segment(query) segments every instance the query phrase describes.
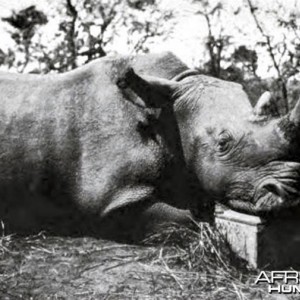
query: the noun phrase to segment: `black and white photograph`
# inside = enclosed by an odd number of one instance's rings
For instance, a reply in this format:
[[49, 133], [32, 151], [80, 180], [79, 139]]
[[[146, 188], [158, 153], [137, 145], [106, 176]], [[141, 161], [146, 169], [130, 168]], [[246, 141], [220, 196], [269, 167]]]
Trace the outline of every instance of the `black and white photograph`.
[[62, 300], [66, 299], [149, 300], [293, 300], [300, 299], [300, 0], [0, 0], [0, 300]]

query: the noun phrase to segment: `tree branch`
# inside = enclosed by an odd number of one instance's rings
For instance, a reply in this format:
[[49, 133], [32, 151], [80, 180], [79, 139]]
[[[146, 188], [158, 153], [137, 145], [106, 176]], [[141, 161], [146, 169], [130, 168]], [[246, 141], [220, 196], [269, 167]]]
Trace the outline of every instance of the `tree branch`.
[[269, 35], [265, 33], [265, 32], [257, 17], [256, 12], [256, 7], [253, 5], [252, 0], [247, 0], [250, 12], [252, 16], [257, 28], [260, 32], [261, 34], [264, 38], [266, 42], [267, 48], [268, 51], [274, 67], [278, 75], [278, 79], [280, 80], [283, 99], [285, 103], [285, 107], [286, 113], [289, 109], [289, 105], [288, 103], [287, 90], [286, 81], [280, 70], [280, 66], [279, 62], [277, 62], [274, 52], [274, 48], [271, 42], [271, 39]]
[[68, 36], [69, 45], [71, 53], [71, 65], [72, 69], [76, 68], [77, 66], [76, 61], [77, 53], [76, 44], [75, 39], [76, 41], [75, 32], [75, 27], [78, 16], [78, 13], [75, 7], [72, 3], [71, 0], [66, 0], [67, 8], [67, 14], [71, 16], [70, 28], [68, 33], [69, 37]]

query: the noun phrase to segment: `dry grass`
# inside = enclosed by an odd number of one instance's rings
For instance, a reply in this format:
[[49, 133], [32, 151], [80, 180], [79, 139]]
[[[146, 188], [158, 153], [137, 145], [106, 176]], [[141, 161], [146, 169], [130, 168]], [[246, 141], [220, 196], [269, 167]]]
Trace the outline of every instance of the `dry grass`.
[[[231, 251], [221, 234], [213, 228], [207, 224], [200, 224], [196, 231], [171, 225], [144, 241], [145, 246], [136, 246], [120, 244], [92, 238], [78, 238], [48, 237], [42, 233], [36, 236], [27, 237], [5, 236], [0, 237], [0, 299], [206, 299], [272, 299], [267, 293], [267, 287], [254, 285], [254, 281], [259, 271], [250, 270], [243, 261], [239, 260]], [[297, 299], [291, 296], [286, 299]]]

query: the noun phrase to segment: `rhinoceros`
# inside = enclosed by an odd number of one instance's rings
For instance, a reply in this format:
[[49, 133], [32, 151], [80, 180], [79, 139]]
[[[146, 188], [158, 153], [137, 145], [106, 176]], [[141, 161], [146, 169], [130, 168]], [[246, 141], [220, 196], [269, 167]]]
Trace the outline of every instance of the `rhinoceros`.
[[[258, 107], [253, 110], [241, 85], [202, 75], [190, 69], [171, 53], [130, 57], [121, 56], [100, 59], [65, 74], [27, 75], [0, 73], [0, 216], [7, 231], [28, 232], [44, 229], [65, 233], [70, 229], [78, 234], [85, 228], [106, 237], [132, 239], [143, 236], [165, 221], [184, 223], [195, 215], [199, 218], [210, 216], [214, 203], [219, 202], [235, 209], [258, 214], [299, 205], [299, 143], [300, 103], [286, 116], [279, 118], [270, 118]], [[265, 100], [257, 102], [266, 106]]]

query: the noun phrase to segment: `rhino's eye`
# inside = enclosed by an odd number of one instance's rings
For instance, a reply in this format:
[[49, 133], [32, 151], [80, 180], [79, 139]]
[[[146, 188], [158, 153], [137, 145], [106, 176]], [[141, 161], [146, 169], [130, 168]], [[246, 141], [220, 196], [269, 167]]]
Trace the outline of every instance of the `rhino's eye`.
[[231, 134], [229, 132], [225, 131], [226, 132], [222, 132], [219, 137], [217, 143], [217, 149], [220, 154], [226, 154], [231, 148], [233, 140], [233, 138]]

